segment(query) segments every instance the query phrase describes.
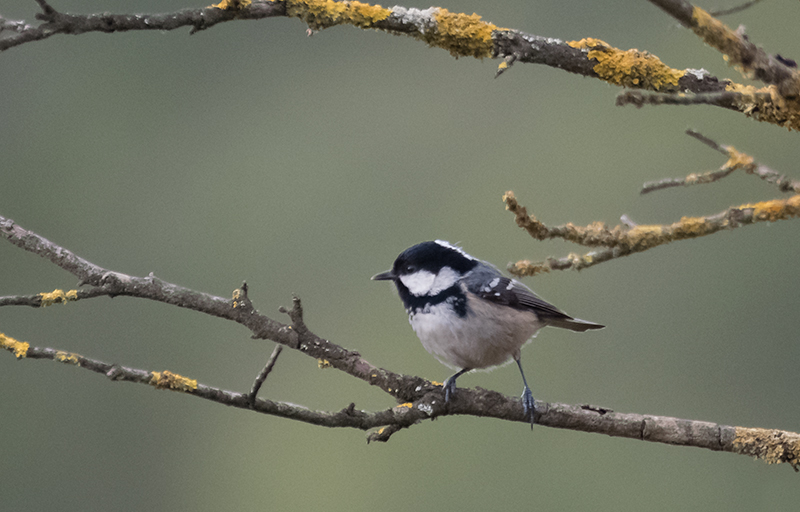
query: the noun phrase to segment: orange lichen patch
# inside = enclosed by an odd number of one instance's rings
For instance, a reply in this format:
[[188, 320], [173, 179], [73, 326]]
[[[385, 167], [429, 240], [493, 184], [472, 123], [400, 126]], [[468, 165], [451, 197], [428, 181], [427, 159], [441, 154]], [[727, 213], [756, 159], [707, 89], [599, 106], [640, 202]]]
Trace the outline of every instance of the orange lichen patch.
[[409, 408], [409, 409], [413, 407], [413, 404], [409, 402], [410, 403], [405, 403], [397, 405], [396, 408]]
[[453, 13], [443, 8], [439, 8], [434, 17], [437, 23], [437, 30], [426, 33], [422, 36], [428, 44], [448, 50], [453, 57], [470, 56], [478, 58], [491, 57], [493, 52], [492, 32], [499, 29], [496, 25], [481, 20], [481, 16], [476, 14], [468, 15], [461, 13]]
[[579, 41], [573, 41], [566, 43], [574, 48], [590, 50], [586, 56], [599, 62], [592, 68], [601, 79], [613, 84], [633, 88], [638, 88], [655, 91], [674, 91], [678, 84], [678, 80], [684, 75], [684, 71], [671, 68], [667, 66], [657, 57], [647, 52], [634, 49], [624, 51], [613, 47], [601, 40], [593, 38], [585, 38]]
[[242, 305], [241, 300], [244, 296], [243, 290], [239, 289], [235, 289], [232, 294], [232, 307], [234, 308], [241, 307]]
[[151, 377], [150, 384], [159, 389], [168, 389], [186, 392], [197, 390], [197, 381], [168, 371], [163, 372], [151, 372]]
[[638, 225], [625, 233], [625, 245], [632, 250], [644, 250], [665, 243], [664, 238], [664, 227], [660, 225]]
[[344, 23], [354, 25], [361, 28], [372, 28], [376, 22], [384, 20], [393, 12], [389, 9], [385, 9], [379, 5], [371, 5], [356, 1], [349, 1], [337, 2], [330, 0], [286, 0], [286, 10], [287, 16], [299, 18], [308, 24], [310, 28], [318, 30]]
[[223, 0], [217, 4], [213, 4], [208, 8], [216, 8], [224, 10], [239, 10], [252, 4], [252, 0]]
[[55, 356], [55, 360], [66, 364], [79, 365], [81, 356], [77, 354], [63, 351], [57, 351]]
[[791, 130], [800, 130], [800, 99], [786, 99], [778, 93], [776, 86], [772, 85], [757, 89], [752, 86], [746, 86], [739, 84], [732, 83], [725, 87], [727, 91], [736, 92], [742, 95], [736, 101], [737, 108], [746, 115], [760, 121], [767, 122], [781, 126]]
[[779, 199], [751, 204], [741, 205], [738, 209], [746, 209], [751, 208], [753, 211], [753, 217], [759, 220], [771, 222], [779, 220], [785, 220], [791, 218], [800, 216], [800, 194], [787, 199]]
[[0, 348], [6, 349], [14, 353], [15, 357], [18, 359], [25, 358], [30, 347], [29, 343], [25, 342], [21, 342], [0, 332]]
[[70, 290], [65, 293], [62, 289], [56, 289], [52, 292], [39, 294], [41, 298], [41, 307], [46, 307], [56, 303], [65, 303], [71, 300], [77, 300], [77, 290]]
[[724, 164], [723, 168], [730, 169], [738, 169], [743, 168], [747, 172], [752, 173], [755, 166], [753, 157], [745, 153], [739, 152], [732, 146], [728, 146], [727, 149], [729, 157], [728, 161]]
[[797, 433], [778, 430], [761, 429], [755, 428], [735, 427], [736, 434], [732, 444], [735, 452], [752, 456], [763, 460], [769, 464], [789, 463], [797, 470], [800, 463], [800, 437]]
[[535, 276], [541, 273], [546, 273], [551, 271], [551, 269], [548, 265], [541, 263], [537, 263], [535, 264], [529, 260], [520, 260], [508, 266], [509, 273], [519, 276]]
[[741, 55], [741, 42], [739, 36], [722, 22], [710, 15], [707, 11], [695, 6], [693, 10], [693, 21], [692, 28], [693, 32], [707, 44], [715, 48], [727, 56], [730, 64], [736, 65], [740, 65], [742, 60]]

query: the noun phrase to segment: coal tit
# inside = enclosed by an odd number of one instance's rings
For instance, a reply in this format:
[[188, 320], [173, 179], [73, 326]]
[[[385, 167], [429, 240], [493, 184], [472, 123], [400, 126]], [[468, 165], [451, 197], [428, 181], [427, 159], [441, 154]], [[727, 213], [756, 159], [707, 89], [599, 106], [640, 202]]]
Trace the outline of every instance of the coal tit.
[[442, 240], [421, 243], [407, 249], [397, 257], [391, 270], [372, 276], [373, 280], [392, 280], [409, 316], [409, 321], [425, 349], [442, 363], [459, 371], [446, 380], [444, 386], [446, 404], [456, 391], [456, 378], [474, 369], [488, 369], [515, 360], [520, 370], [524, 385], [522, 401], [526, 416], [534, 423], [535, 403], [520, 364], [520, 350], [542, 327], [553, 326], [580, 332], [592, 329], [600, 329], [605, 326], [574, 318], [538, 297], [528, 287], [517, 281], [504, 276], [495, 267], [468, 254], [460, 248]]

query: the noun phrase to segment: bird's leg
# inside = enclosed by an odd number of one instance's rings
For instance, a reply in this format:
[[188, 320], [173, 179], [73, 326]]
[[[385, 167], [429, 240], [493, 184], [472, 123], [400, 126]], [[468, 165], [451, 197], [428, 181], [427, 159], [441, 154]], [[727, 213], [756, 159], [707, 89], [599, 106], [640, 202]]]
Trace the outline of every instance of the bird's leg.
[[455, 395], [456, 385], [456, 379], [460, 376], [467, 372], [471, 371], [471, 368], [465, 368], [450, 377], [443, 383], [443, 387], [445, 394], [445, 405], [449, 402], [450, 398]]
[[530, 417], [531, 429], [535, 422], [535, 402], [525, 377], [520, 360], [517, 356], [515, 360], [519, 368], [524, 385], [524, 390], [522, 396], [522, 404], [524, 409], [525, 415]]

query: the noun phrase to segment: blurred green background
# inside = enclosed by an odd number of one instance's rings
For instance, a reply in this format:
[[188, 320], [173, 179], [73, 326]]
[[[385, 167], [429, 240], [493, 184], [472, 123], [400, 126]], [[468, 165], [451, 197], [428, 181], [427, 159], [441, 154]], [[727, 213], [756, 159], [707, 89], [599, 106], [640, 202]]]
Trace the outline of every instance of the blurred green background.
[[[225, 23], [190, 37], [187, 31], [59, 36], [3, 52], [0, 79], [1, 214], [104, 267], [139, 276], [152, 272], [165, 280], [225, 297], [246, 280], [257, 308], [284, 322], [277, 309], [297, 293], [304, 300], [307, 324], [316, 332], [391, 370], [443, 381], [450, 371], [427, 354], [413, 335], [392, 286], [368, 278], [389, 267], [399, 251], [422, 240], [443, 237], [502, 267], [511, 260], [560, 256], [583, 249], [563, 242], [538, 243], [518, 229], [500, 199], [508, 188], [546, 224], [616, 222], [623, 213], [640, 223], [670, 223], [685, 215], [713, 214], [731, 205], [779, 197], [776, 188], [740, 173], [714, 185], [638, 195], [642, 182], [714, 169], [725, 159], [682, 133], [690, 127], [797, 178], [797, 134], [712, 107], [616, 108], [617, 88], [542, 66], [518, 65], [495, 81], [497, 61], [453, 58], [412, 39], [340, 26], [309, 37], [297, 19]], [[21, 361], [0, 353], [2, 447], [0, 453], [0, 508], [7, 510], [408, 510], [792, 510], [800, 497], [800, 477], [788, 466], [771, 466], [740, 456], [469, 417], [447, 417], [400, 432], [387, 444], [366, 445], [362, 431], [328, 429], [232, 409], [184, 395], [105, 379], [96, 374], [48, 361]], [[537, 399], [748, 426], [800, 431], [797, 397], [798, 221], [754, 226], [665, 247], [583, 271], [554, 273], [524, 282], [570, 314], [608, 325], [604, 331], [580, 335], [547, 329], [522, 354]], [[42, 309], [1, 308], [0, 331], [21, 340], [137, 368], [178, 372], [212, 386], [246, 391], [273, 348], [235, 324], [161, 304], [121, 297], [96, 299]], [[568, 40], [592, 36], [621, 48], [648, 50], [676, 68], [705, 68], [718, 76], [740, 78], [718, 55], [648, 2], [524, 1], [485, 2], [452, 0], [441, 6], [535, 34]], [[389, 396], [295, 352], [285, 350], [261, 395], [329, 411], [355, 404], [369, 411], [393, 406]], [[76, 279], [48, 262], [2, 241], [0, 296], [74, 288]], [[747, 26], [749, 36], [770, 51], [797, 58], [797, 3], [766, 2], [724, 21]], [[54, 8], [71, 12], [158, 12], [194, 6], [188, 2], [53, 1]], [[522, 387], [515, 367], [461, 377], [460, 386], [481, 386], [517, 396]], [[2, 16], [34, 22], [35, 2], [3, 4]]]

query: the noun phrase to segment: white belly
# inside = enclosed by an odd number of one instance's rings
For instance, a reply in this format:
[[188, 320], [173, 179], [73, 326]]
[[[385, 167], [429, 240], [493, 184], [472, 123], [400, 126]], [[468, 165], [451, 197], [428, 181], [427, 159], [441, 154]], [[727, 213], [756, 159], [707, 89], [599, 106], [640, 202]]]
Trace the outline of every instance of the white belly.
[[428, 312], [421, 312], [410, 315], [409, 320], [425, 349], [445, 365], [458, 369], [469, 368], [474, 369], [487, 368], [504, 364], [518, 357], [522, 346], [528, 342], [543, 325], [534, 313], [514, 310], [476, 299], [468, 294], [467, 303], [468, 313], [466, 317], [460, 318], [451, 312], [447, 314], [448, 304], [444, 303], [432, 306]]

